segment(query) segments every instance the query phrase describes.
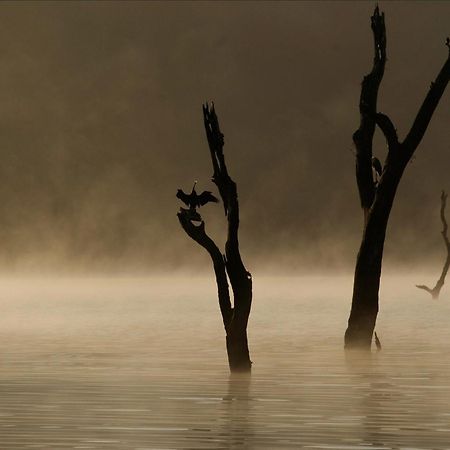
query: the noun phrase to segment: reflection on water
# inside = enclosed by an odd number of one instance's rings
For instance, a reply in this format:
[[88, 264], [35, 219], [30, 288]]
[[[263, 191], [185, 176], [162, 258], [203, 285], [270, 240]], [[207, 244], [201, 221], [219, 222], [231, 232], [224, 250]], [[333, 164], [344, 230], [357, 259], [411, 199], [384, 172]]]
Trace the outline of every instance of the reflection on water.
[[254, 366], [252, 375], [230, 376], [226, 366], [225, 343], [212, 280], [179, 279], [177, 283], [162, 279], [96, 280], [1, 280], [0, 288], [0, 449], [7, 449], [224, 449], [450, 449], [450, 308], [444, 297], [438, 302], [432, 302], [413, 287], [414, 281], [402, 278], [384, 280], [383, 302], [377, 329], [383, 344], [383, 351], [369, 355], [345, 354], [342, 349], [342, 338], [349, 306], [350, 278], [304, 279], [266, 279], [256, 283], [254, 308], [250, 323], [250, 342]]

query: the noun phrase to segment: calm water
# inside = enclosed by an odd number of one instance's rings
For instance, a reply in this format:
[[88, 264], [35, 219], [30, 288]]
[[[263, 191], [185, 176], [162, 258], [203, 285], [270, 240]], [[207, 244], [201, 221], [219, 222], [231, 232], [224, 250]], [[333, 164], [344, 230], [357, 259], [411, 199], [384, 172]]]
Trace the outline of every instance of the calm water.
[[38, 448], [49, 449], [290, 449], [450, 449], [450, 294], [444, 289], [441, 300], [434, 301], [413, 286], [415, 282], [426, 282], [434, 279], [388, 278], [383, 280], [382, 305], [377, 330], [383, 344], [383, 351], [367, 357], [345, 355], [342, 349], [342, 338], [348, 313], [352, 279], [348, 277], [268, 278], [256, 280], [254, 306], [250, 324], [251, 355], [254, 362], [252, 377], [230, 377], [227, 368], [223, 334], [213, 279], [45, 279], [0, 279], [0, 449]]

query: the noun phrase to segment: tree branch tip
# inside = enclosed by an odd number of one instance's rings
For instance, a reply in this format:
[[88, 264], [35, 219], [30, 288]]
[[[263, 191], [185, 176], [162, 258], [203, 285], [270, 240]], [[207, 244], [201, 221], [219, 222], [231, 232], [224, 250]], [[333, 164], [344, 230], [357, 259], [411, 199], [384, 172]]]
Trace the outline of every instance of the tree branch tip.
[[381, 13], [380, 13], [380, 9], [378, 4], [376, 4], [373, 15], [371, 17], [372, 26], [376, 26], [377, 24], [377, 22], [380, 22], [383, 26], [384, 24], [384, 18], [385, 16], [384, 11], [381, 11]]
[[379, 6], [377, 2], [374, 9], [373, 17], [374, 16], [379, 16]]
[[205, 117], [207, 116], [211, 116], [215, 115], [215, 108], [214, 103], [215, 102], [206, 100], [202, 105], [203, 112]]
[[418, 288], [426, 291], [430, 293], [432, 293], [432, 288], [431, 290], [428, 286], [424, 285], [414, 285]]

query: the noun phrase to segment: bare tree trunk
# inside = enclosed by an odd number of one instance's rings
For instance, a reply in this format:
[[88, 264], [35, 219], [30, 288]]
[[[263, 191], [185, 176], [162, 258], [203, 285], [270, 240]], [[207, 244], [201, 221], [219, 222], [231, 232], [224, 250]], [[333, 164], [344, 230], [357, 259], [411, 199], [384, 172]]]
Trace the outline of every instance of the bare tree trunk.
[[[238, 237], [239, 219], [239, 208], [236, 183], [228, 175], [223, 153], [224, 142], [215, 111], [214, 106], [203, 105], [204, 122], [213, 166], [213, 181], [217, 186], [223, 202], [228, 224], [227, 240], [225, 246], [225, 252], [223, 256], [215, 242], [205, 233], [205, 225], [203, 221], [198, 225], [194, 225], [188, 211], [181, 208], [178, 217], [181, 225], [188, 235], [207, 250], [212, 259], [218, 288], [219, 304], [226, 333], [226, 345], [230, 370], [234, 372], [241, 371], [250, 371], [252, 363], [249, 354], [247, 335], [247, 326], [251, 308], [252, 298], [252, 277], [243, 264], [240, 254]], [[229, 293], [228, 278], [233, 291], [234, 307], [232, 307]]]
[[246, 269], [242, 261], [239, 249], [238, 233], [239, 225], [239, 207], [236, 183], [229, 176], [225, 162], [223, 152], [224, 139], [220, 129], [214, 105], [210, 108], [205, 104], [203, 108], [204, 121], [213, 167], [213, 181], [217, 186], [223, 202], [228, 224], [228, 232], [224, 257], [226, 269], [233, 290], [234, 306], [231, 320], [226, 328], [227, 338], [226, 337], [229, 364], [232, 371], [240, 370], [249, 371], [251, 367], [247, 338], [247, 324], [251, 309], [252, 295], [252, 276]]
[[[353, 136], [356, 149], [356, 178], [362, 207], [364, 214], [364, 231], [356, 263], [351, 311], [345, 336], [345, 347], [370, 349], [379, 307], [379, 288], [384, 244], [389, 216], [391, 211], [397, 188], [405, 168], [421, 140], [450, 78], [450, 58], [447, 59], [436, 79], [432, 84], [411, 128], [403, 142], [399, 142], [395, 127], [387, 115], [377, 112], [377, 97], [380, 84], [383, 77], [386, 58], [386, 36], [384, 13], [380, 13], [377, 5], [370, 21], [374, 39], [374, 58], [372, 71], [363, 78], [359, 105], [360, 115], [360, 126]], [[375, 125], [381, 129], [387, 141], [388, 154], [383, 166], [380, 180], [374, 180], [372, 172], [372, 144]]]
[[430, 288], [425, 285], [416, 285], [417, 288], [422, 289], [430, 293], [433, 299], [438, 299], [442, 288], [445, 282], [445, 278], [447, 274], [448, 270], [450, 266], [450, 242], [447, 235], [448, 225], [445, 216], [445, 209], [446, 205], [447, 195], [443, 190], [441, 193], [441, 200], [440, 217], [442, 222], [443, 228], [442, 232], [441, 232], [447, 252], [447, 257], [442, 270], [441, 275], [436, 284], [434, 288]]

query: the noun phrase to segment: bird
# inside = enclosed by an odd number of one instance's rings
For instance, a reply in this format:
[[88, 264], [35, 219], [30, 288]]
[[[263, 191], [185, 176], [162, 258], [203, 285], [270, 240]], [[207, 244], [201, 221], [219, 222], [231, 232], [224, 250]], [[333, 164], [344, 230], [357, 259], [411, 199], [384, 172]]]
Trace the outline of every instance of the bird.
[[379, 177], [381, 177], [382, 171], [382, 166], [380, 161], [377, 157], [373, 156], [372, 159], [372, 166], [373, 168], [376, 172]]
[[381, 351], [382, 348], [381, 343], [378, 337], [376, 331], [375, 334], [375, 342], [377, 350], [377, 351]]
[[382, 174], [382, 167], [381, 163], [379, 159], [373, 156], [371, 161], [372, 163], [372, 170], [373, 168], [372, 175], [374, 170], [375, 172], [374, 176], [375, 178], [374, 183], [374, 187], [377, 188], [378, 184]]
[[202, 206], [210, 202], [218, 203], [220, 201], [209, 191], [203, 191], [199, 196], [196, 191], [195, 188], [197, 181], [195, 181], [192, 190], [190, 194], [186, 194], [183, 190], [179, 189], [177, 191], [176, 197], [180, 199], [184, 203], [189, 206], [190, 210], [194, 210], [198, 207]]

